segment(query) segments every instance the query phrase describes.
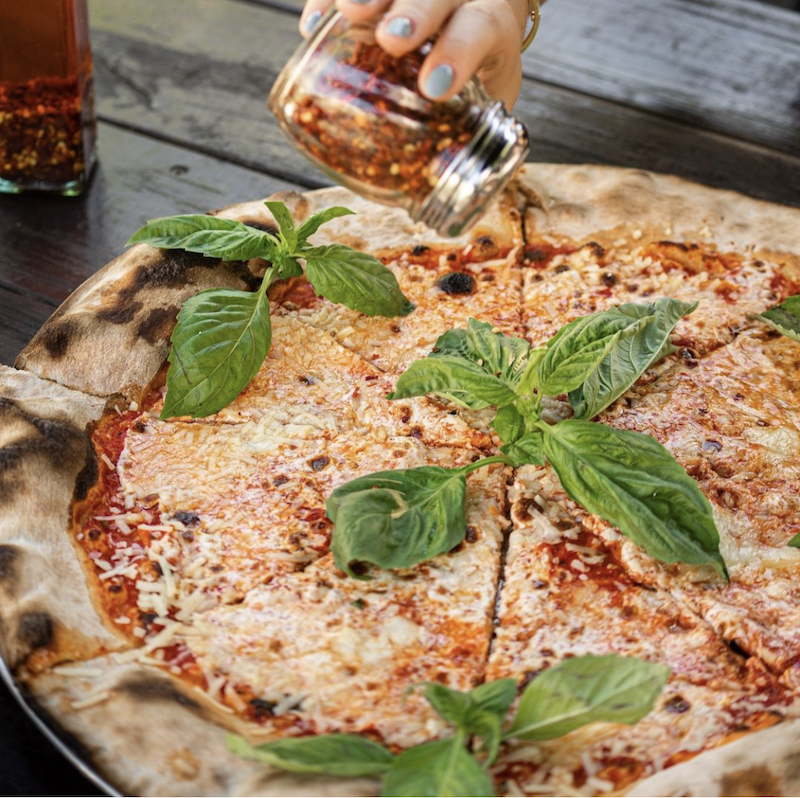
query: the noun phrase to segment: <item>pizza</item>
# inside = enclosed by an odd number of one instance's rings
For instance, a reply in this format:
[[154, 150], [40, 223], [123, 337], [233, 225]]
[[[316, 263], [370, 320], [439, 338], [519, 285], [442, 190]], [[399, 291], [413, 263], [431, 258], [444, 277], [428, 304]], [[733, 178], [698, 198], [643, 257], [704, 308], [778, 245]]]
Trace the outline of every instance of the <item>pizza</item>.
[[[513, 680], [518, 695], [543, 674], [579, 657], [617, 655], [669, 667], [669, 681], [639, 723], [596, 722], [551, 740], [503, 742], [490, 772], [494, 790], [505, 795], [703, 794], [791, 794], [800, 788], [793, 754], [800, 729], [800, 551], [787, 543], [800, 532], [800, 345], [754, 317], [800, 293], [800, 212], [647, 172], [588, 166], [530, 165], [470, 232], [450, 240], [340, 189], [277, 195], [298, 223], [333, 204], [353, 209], [315, 232], [315, 246], [344, 244], [380, 258], [416, 309], [402, 317], [369, 316], [318, 296], [303, 276], [279, 281], [270, 288], [272, 346], [256, 375], [232, 402], [205, 417], [163, 418], [170, 335], [183, 302], [207, 288], [254, 290], [268, 265], [261, 259], [227, 261], [137, 244], [82, 285], [45, 324], [11, 368], [1, 368], [0, 639], [4, 661], [25, 701], [92, 767], [107, 788], [140, 795], [372, 795], [381, 789], [377, 779], [299, 774], [237, 756], [225, 741], [231, 732], [253, 744], [339, 733], [378, 742], [395, 754], [448, 737], [453, 731], [415, 685], [434, 684], [465, 692], [497, 680]], [[675, 458], [710, 503], [730, 581], [715, 577], [707, 566], [661, 561], [571, 497], [550, 463], [500, 463], [498, 432], [485, 406], [464, 407], [440, 395], [390, 398], [412, 363], [426, 357], [445, 333], [479, 320], [496, 332], [540, 348], [567, 324], [595, 312], [667, 298], [698, 306], [676, 322], [669, 355], [657, 360], [595, 420], [607, 428], [650, 436]], [[466, 477], [462, 542], [415, 565], [347, 574], [333, 552], [329, 496], [356, 478], [399, 469], [468, 469], [484, 456], [493, 462]], [[276, 232], [277, 221], [261, 201], [224, 208], [213, 215]]]

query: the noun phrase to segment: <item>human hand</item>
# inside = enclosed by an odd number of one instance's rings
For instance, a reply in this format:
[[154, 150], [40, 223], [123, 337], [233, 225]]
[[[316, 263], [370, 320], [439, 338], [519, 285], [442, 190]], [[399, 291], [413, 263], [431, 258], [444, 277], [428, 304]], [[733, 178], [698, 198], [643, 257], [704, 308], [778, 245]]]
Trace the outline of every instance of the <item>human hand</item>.
[[399, 57], [415, 49], [439, 32], [438, 37], [420, 72], [419, 87], [421, 93], [433, 100], [444, 101], [458, 93], [473, 74], [477, 74], [490, 96], [503, 101], [509, 110], [516, 100], [521, 87], [521, 64], [520, 51], [527, 21], [528, 0], [307, 0], [300, 22], [302, 36], [308, 36], [324, 12], [333, 4], [349, 21], [356, 22], [380, 18], [376, 30], [376, 41], [389, 54]]

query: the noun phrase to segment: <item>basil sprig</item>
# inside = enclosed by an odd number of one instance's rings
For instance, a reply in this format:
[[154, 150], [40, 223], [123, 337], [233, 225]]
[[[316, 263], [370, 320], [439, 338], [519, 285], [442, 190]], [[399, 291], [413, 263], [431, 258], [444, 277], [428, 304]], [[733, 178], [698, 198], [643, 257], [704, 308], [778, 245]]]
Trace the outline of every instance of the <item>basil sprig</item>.
[[506, 717], [517, 692], [515, 679], [503, 679], [481, 685], [466, 693], [434, 683], [424, 683], [424, 696], [441, 718], [454, 727], [453, 736], [417, 745], [395, 756], [388, 749], [366, 738], [344, 734], [288, 739], [252, 746], [239, 736], [228, 734], [228, 747], [233, 753], [293, 772], [352, 777], [382, 777], [381, 796], [494, 796], [494, 785], [488, 769], [494, 764], [503, 740], [550, 740], [597, 721], [633, 725], [650, 712], [670, 675], [669, 667], [612, 654], [601, 656], [588, 655], [567, 660], [541, 673], [524, 688], [515, 716], [506, 723]]
[[783, 303], [761, 314], [757, 314], [755, 317], [766, 323], [784, 335], [800, 343], [800, 295], [796, 295], [786, 299]]
[[259, 257], [271, 262], [256, 293], [226, 289], [205, 290], [185, 302], [172, 335], [166, 398], [161, 418], [181, 416], [205, 417], [222, 409], [237, 397], [257, 373], [269, 350], [271, 341], [268, 290], [273, 281], [302, 276], [304, 260], [306, 276], [316, 294], [371, 316], [402, 316], [415, 309], [402, 292], [393, 273], [375, 257], [339, 244], [314, 248], [307, 240], [327, 221], [353, 212], [337, 206], [315, 214], [297, 228], [284, 202], [265, 202], [280, 227], [277, 236], [237, 221], [202, 215], [185, 215], [152, 220], [131, 237], [129, 244], [142, 243], [165, 249], [180, 249], [224, 260], [248, 260]]
[[[660, 561], [712, 566], [724, 579], [728, 579], [710, 504], [680, 464], [653, 438], [587, 421], [624, 393], [655, 360], [675, 350], [668, 337], [681, 317], [693, 311], [697, 305], [666, 298], [647, 304], [626, 304], [587, 316], [566, 325], [541, 348], [532, 349], [525, 340], [493, 332], [490, 325], [471, 319], [466, 330], [451, 330], [439, 338], [430, 356], [413, 363], [400, 378], [390, 398], [397, 399], [433, 392], [464, 407], [479, 409], [494, 405], [498, 409], [491, 424], [503, 442], [500, 455], [475, 462], [465, 468], [447, 469], [427, 467], [374, 474], [336, 488], [328, 503], [328, 516], [334, 523], [331, 547], [338, 567], [352, 575], [355, 561], [385, 568], [409, 567], [449, 550], [463, 540], [467, 528], [463, 505], [468, 472], [497, 461], [512, 466], [551, 463], [566, 493], [588, 511], [608, 521]], [[544, 397], [567, 393], [575, 417], [548, 424], [543, 419]]]

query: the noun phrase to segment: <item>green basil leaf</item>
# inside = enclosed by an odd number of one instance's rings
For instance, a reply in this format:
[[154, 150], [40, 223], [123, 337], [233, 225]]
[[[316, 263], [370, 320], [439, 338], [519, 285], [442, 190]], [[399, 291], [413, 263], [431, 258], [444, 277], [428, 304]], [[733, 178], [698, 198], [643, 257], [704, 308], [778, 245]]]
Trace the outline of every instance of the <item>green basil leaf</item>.
[[644, 548], [647, 553], [663, 562], [680, 562], [712, 566], [727, 579], [725, 564], [719, 552], [719, 539], [709, 502], [683, 468], [662, 445], [649, 436], [636, 432], [618, 430], [595, 422], [566, 420], [552, 426], [538, 424], [544, 432], [544, 453], [554, 468], [566, 493], [586, 510], [603, 518]]
[[525, 422], [523, 417], [515, 405], [510, 404], [504, 406], [499, 409], [491, 423], [492, 427], [504, 443], [509, 444], [515, 442], [525, 434]]
[[489, 373], [480, 366], [465, 359], [453, 356], [443, 357], [429, 357], [413, 362], [397, 381], [395, 391], [389, 395], [389, 399], [398, 399], [424, 395], [434, 393], [460, 406], [472, 409], [481, 409], [491, 405], [500, 406], [509, 404], [517, 398], [512, 389], [499, 378]]
[[588, 376], [583, 383], [569, 393], [569, 400], [575, 412], [575, 418], [588, 419], [597, 415], [627, 391], [648, 367], [675, 350], [668, 338], [681, 318], [695, 310], [697, 303], [688, 303], [663, 297], [652, 304], [624, 304], [610, 311], [618, 320], [630, 319], [635, 322], [644, 319], [652, 319], [646, 325], [633, 334], [622, 337]]
[[298, 247], [303, 247], [307, 244], [308, 238], [314, 234], [322, 225], [335, 218], [354, 214], [353, 210], [340, 206], [335, 206], [317, 213], [308, 218], [297, 230]]
[[493, 713], [502, 719], [505, 715], [516, 697], [516, 680], [508, 678], [496, 680], [482, 684], [472, 690], [469, 695], [477, 708]]
[[523, 693], [516, 716], [506, 737], [527, 740], [547, 740], [559, 737], [590, 723], [599, 721], [634, 724], [650, 712], [669, 677], [670, 670], [667, 666], [612, 654], [604, 656], [586, 656], [569, 659], [543, 672], [530, 683]]
[[758, 318], [791, 339], [800, 342], [800, 294], [789, 298], [779, 305], [756, 316]]
[[280, 278], [286, 280], [293, 278], [302, 276], [304, 273], [303, 269], [297, 258], [282, 251], [276, 255], [272, 262], [278, 271]]
[[260, 257], [271, 261], [278, 253], [278, 240], [269, 233], [249, 227], [238, 221], [203, 215], [185, 215], [153, 219], [132, 236], [127, 245], [143, 243], [164, 249], [180, 249], [226, 260], [249, 260], [255, 257]]
[[593, 373], [612, 350], [623, 338], [633, 336], [650, 323], [654, 318], [653, 314], [635, 318], [620, 312], [616, 307], [581, 317], [563, 327], [547, 342], [545, 354], [538, 363], [537, 374], [538, 390], [545, 395], [552, 396], [576, 390]]
[[165, 419], [177, 416], [205, 417], [220, 410], [235, 399], [257, 373], [268, 353], [271, 341], [270, 310], [265, 288], [255, 293], [224, 289], [214, 289], [200, 292], [184, 303], [171, 338], [172, 346], [169, 356], [170, 366], [167, 377], [167, 392], [161, 418]]
[[461, 542], [466, 534], [465, 502], [466, 488], [465, 470], [426, 466], [414, 469], [380, 472], [359, 478], [337, 488], [331, 493], [326, 505], [327, 515], [334, 524], [331, 547], [337, 567], [354, 577], [353, 562], [367, 562], [384, 569], [407, 568], [448, 551]]
[[467, 329], [453, 329], [445, 333], [437, 340], [429, 357], [435, 358], [442, 357], [446, 358], [457, 357], [478, 365], [489, 374], [496, 377], [513, 389], [517, 384], [528, 363], [530, 347], [527, 341], [521, 338], [506, 335], [500, 332], [494, 332], [491, 324], [469, 318]]
[[492, 780], [464, 747], [460, 737], [450, 739], [431, 742], [409, 749], [396, 757], [383, 782], [382, 796], [495, 796]]
[[370, 316], [378, 315], [387, 317], [404, 316], [415, 308], [403, 294], [393, 273], [375, 257], [337, 244], [303, 251], [302, 255], [306, 258], [306, 276], [317, 294]]
[[449, 688], [438, 683], [426, 682], [424, 693], [426, 699], [441, 717], [468, 733], [464, 726], [470, 711], [474, 707], [474, 703], [469, 693]]
[[229, 733], [226, 738], [228, 749], [233, 753], [244, 758], [262, 762], [291, 772], [346, 777], [379, 776], [385, 773], [392, 765], [394, 758], [390, 751], [375, 742], [355, 735], [335, 734], [311, 737], [288, 738], [253, 746], [240, 736]]
[[502, 446], [500, 450], [506, 457], [512, 467], [519, 467], [526, 464], [543, 465], [545, 461], [543, 446], [543, 434], [539, 431], [533, 431], [525, 435], [519, 439], [509, 444]]
[[298, 242], [298, 237], [295, 229], [293, 217], [286, 206], [282, 201], [265, 201], [265, 204], [272, 214], [275, 219], [278, 223], [280, 230], [280, 236], [285, 246], [286, 251], [293, 254], [297, 248]]
[[520, 377], [519, 381], [516, 387], [516, 392], [521, 396], [531, 395], [540, 388], [538, 384], [539, 376], [539, 363], [547, 353], [546, 347], [538, 347], [540, 348], [531, 349], [528, 356], [528, 362]]
[[800, 532], [791, 538], [786, 545], [794, 547], [800, 548]]

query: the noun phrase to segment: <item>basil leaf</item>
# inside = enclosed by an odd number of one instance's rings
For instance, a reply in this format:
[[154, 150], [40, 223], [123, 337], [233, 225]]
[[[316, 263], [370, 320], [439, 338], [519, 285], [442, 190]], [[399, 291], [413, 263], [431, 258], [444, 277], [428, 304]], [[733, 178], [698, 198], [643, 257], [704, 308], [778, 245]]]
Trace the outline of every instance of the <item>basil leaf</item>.
[[280, 278], [286, 280], [293, 278], [302, 276], [304, 272], [302, 267], [297, 258], [281, 250], [275, 257], [272, 262], [278, 271]]
[[592, 374], [611, 351], [622, 339], [636, 334], [654, 319], [653, 314], [635, 318], [613, 308], [581, 317], [561, 328], [546, 344], [546, 352], [538, 364], [537, 373], [538, 390], [545, 395], [553, 396], [575, 390]]
[[297, 249], [298, 237], [295, 229], [293, 217], [284, 203], [280, 201], [265, 201], [265, 204], [272, 214], [275, 219], [278, 223], [280, 230], [280, 237], [286, 251], [292, 254]]
[[152, 219], [131, 237], [127, 244], [144, 243], [164, 249], [180, 249], [226, 260], [249, 260], [255, 256], [271, 260], [277, 255], [279, 248], [277, 239], [269, 233], [249, 227], [238, 221], [205, 215], [184, 215]]
[[791, 538], [787, 543], [788, 546], [800, 548], [800, 532]]
[[516, 696], [516, 680], [508, 678], [496, 680], [482, 684], [472, 690], [469, 695], [473, 702], [478, 708], [495, 714], [502, 719], [507, 712]]
[[340, 245], [335, 244], [303, 251], [302, 255], [306, 258], [306, 276], [317, 294], [370, 316], [379, 315], [389, 317], [408, 315], [415, 307], [403, 294], [393, 273], [375, 257]]
[[489, 776], [466, 750], [460, 737], [431, 742], [409, 749], [396, 757], [383, 782], [382, 796], [495, 796], [494, 789]]
[[445, 333], [437, 340], [429, 357], [457, 357], [478, 365], [513, 389], [519, 381], [527, 365], [530, 346], [527, 341], [521, 338], [507, 336], [500, 332], [494, 332], [491, 324], [469, 318], [467, 329], [453, 329]]
[[233, 753], [244, 758], [261, 762], [296, 773], [316, 774], [346, 777], [379, 776], [386, 772], [392, 765], [394, 758], [390, 751], [375, 742], [355, 735], [333, 734], [313, 737], [288, 738], [253, 746], [239, 736], [229, 733], [226, 738], [228, 749]]
[[327, 516], [334, 524], [331, 547], [336, 566], [352, 576], [357, 576], [352, 569], [353, 562], [369, 562], [383, 569], [410, 567], [448, 551], [461, 542], [466, 532], [465, 500], [466, 490], [465, 469], [449, 469], [431, 466], [412, 469], [380, 472], [356, 479], [337, 488], [331, 493], [326, 505]]
[[525, 434], [525, 422], [523, 417], [515, 405], [510, 404], [504, 406], [499, 409], [491, 423], [492, 427], [504, 443], [509, 444], [515, 442]]
[[539, 431], [534, 431], [527, 434], [521, 438], [509, 444], [502, 446], [500, 450], [506, 457], [512, 467], [519, 467], [526, 464], [543, 465], [545, 461], [543, 446], [543, 434]]
[[755, 316], [784, 335], [800, 343], [800, 294], [789, 298], [776, 307]]
[[516, 716], [506, 737], [527, 740], [547, 740], [557, 738], [590, 723], [599, 721], [634, 724], [650, 712], [669, 677], [670, 669], [666, 666], [611, 654], [604, 656], [585, 656], [567, 660], [543, 672], [530, 683], [523, 693]]
[[491, 405], [500, 406], [509, 404], [517, 398], [513, 390], [499, 378], [489, 373], [481, 366], [464, 359], [452, 356], [444, 357], [429, 357], [413, 362], [397, 381], [395, 391], [389, 395], [389, 399], [399, 399], [435, 393], [460, 406], [472, 409], [481, 409]]
[[588, 419], [600, 413], [628, 390], [647, 368], [674, 350], [669, 337], [679, 320], [684, 316], [694, 311], [698, 303], [687, 303], [663, 297], [652, 304], [625, 304], [613, 309], [613, 315], [619, 319], [628, 318], [632, 320], [651, 319], [645, 326], [633, 334], [622, 337], [579, 387], [569, 392], [569, 400], [575, 412], [575, 418]]
[[354, 214], [353, 210], [340, 206], [334, 206], [313, 215], [303, 223], [300, 226], [297, 230], [297, 239], [299, 247], [305, 247], [309, 237], [313, 235], [322, 225], [335, 218]]
[[553, 426], [540, 423], [539, 427], [544, 433], [544, 453], [554, 468], [566, 493], [586, 510], [603, 518], [644, 548], [647, 553], [661, 561], [711, 565], [727, 580], [727, 572], [719, 550], [719, 539], [709, 502], [693, 480], [667, 450], [651, 437], [637, 432], [618, 430], [601, 424], [585, 421], [565, 420]]
[[441, 717], [468, 733], [470, 731], [463, 728], [469, 714], [470, 710], [474, 708], [474, 703], [469, 693], [449, 688], [438, 683], [426, 682], [424, 693], [426, 699]]
[[271, 327], [266, 287], [271, 279], [267, 275], [263, 290], [253, 293], [224, 289], [213, 289], [200, 292], [185, 302], [178, 316], [177, 324], [171, 336], [172, 346], [169, 356], [170, 366], [167, 377], [167, 392], [160, 418], [165, 419], [177, 416], [205, 417], [220, 410], [235, 399], [257, 373], [268, 353], [271, 341]]

